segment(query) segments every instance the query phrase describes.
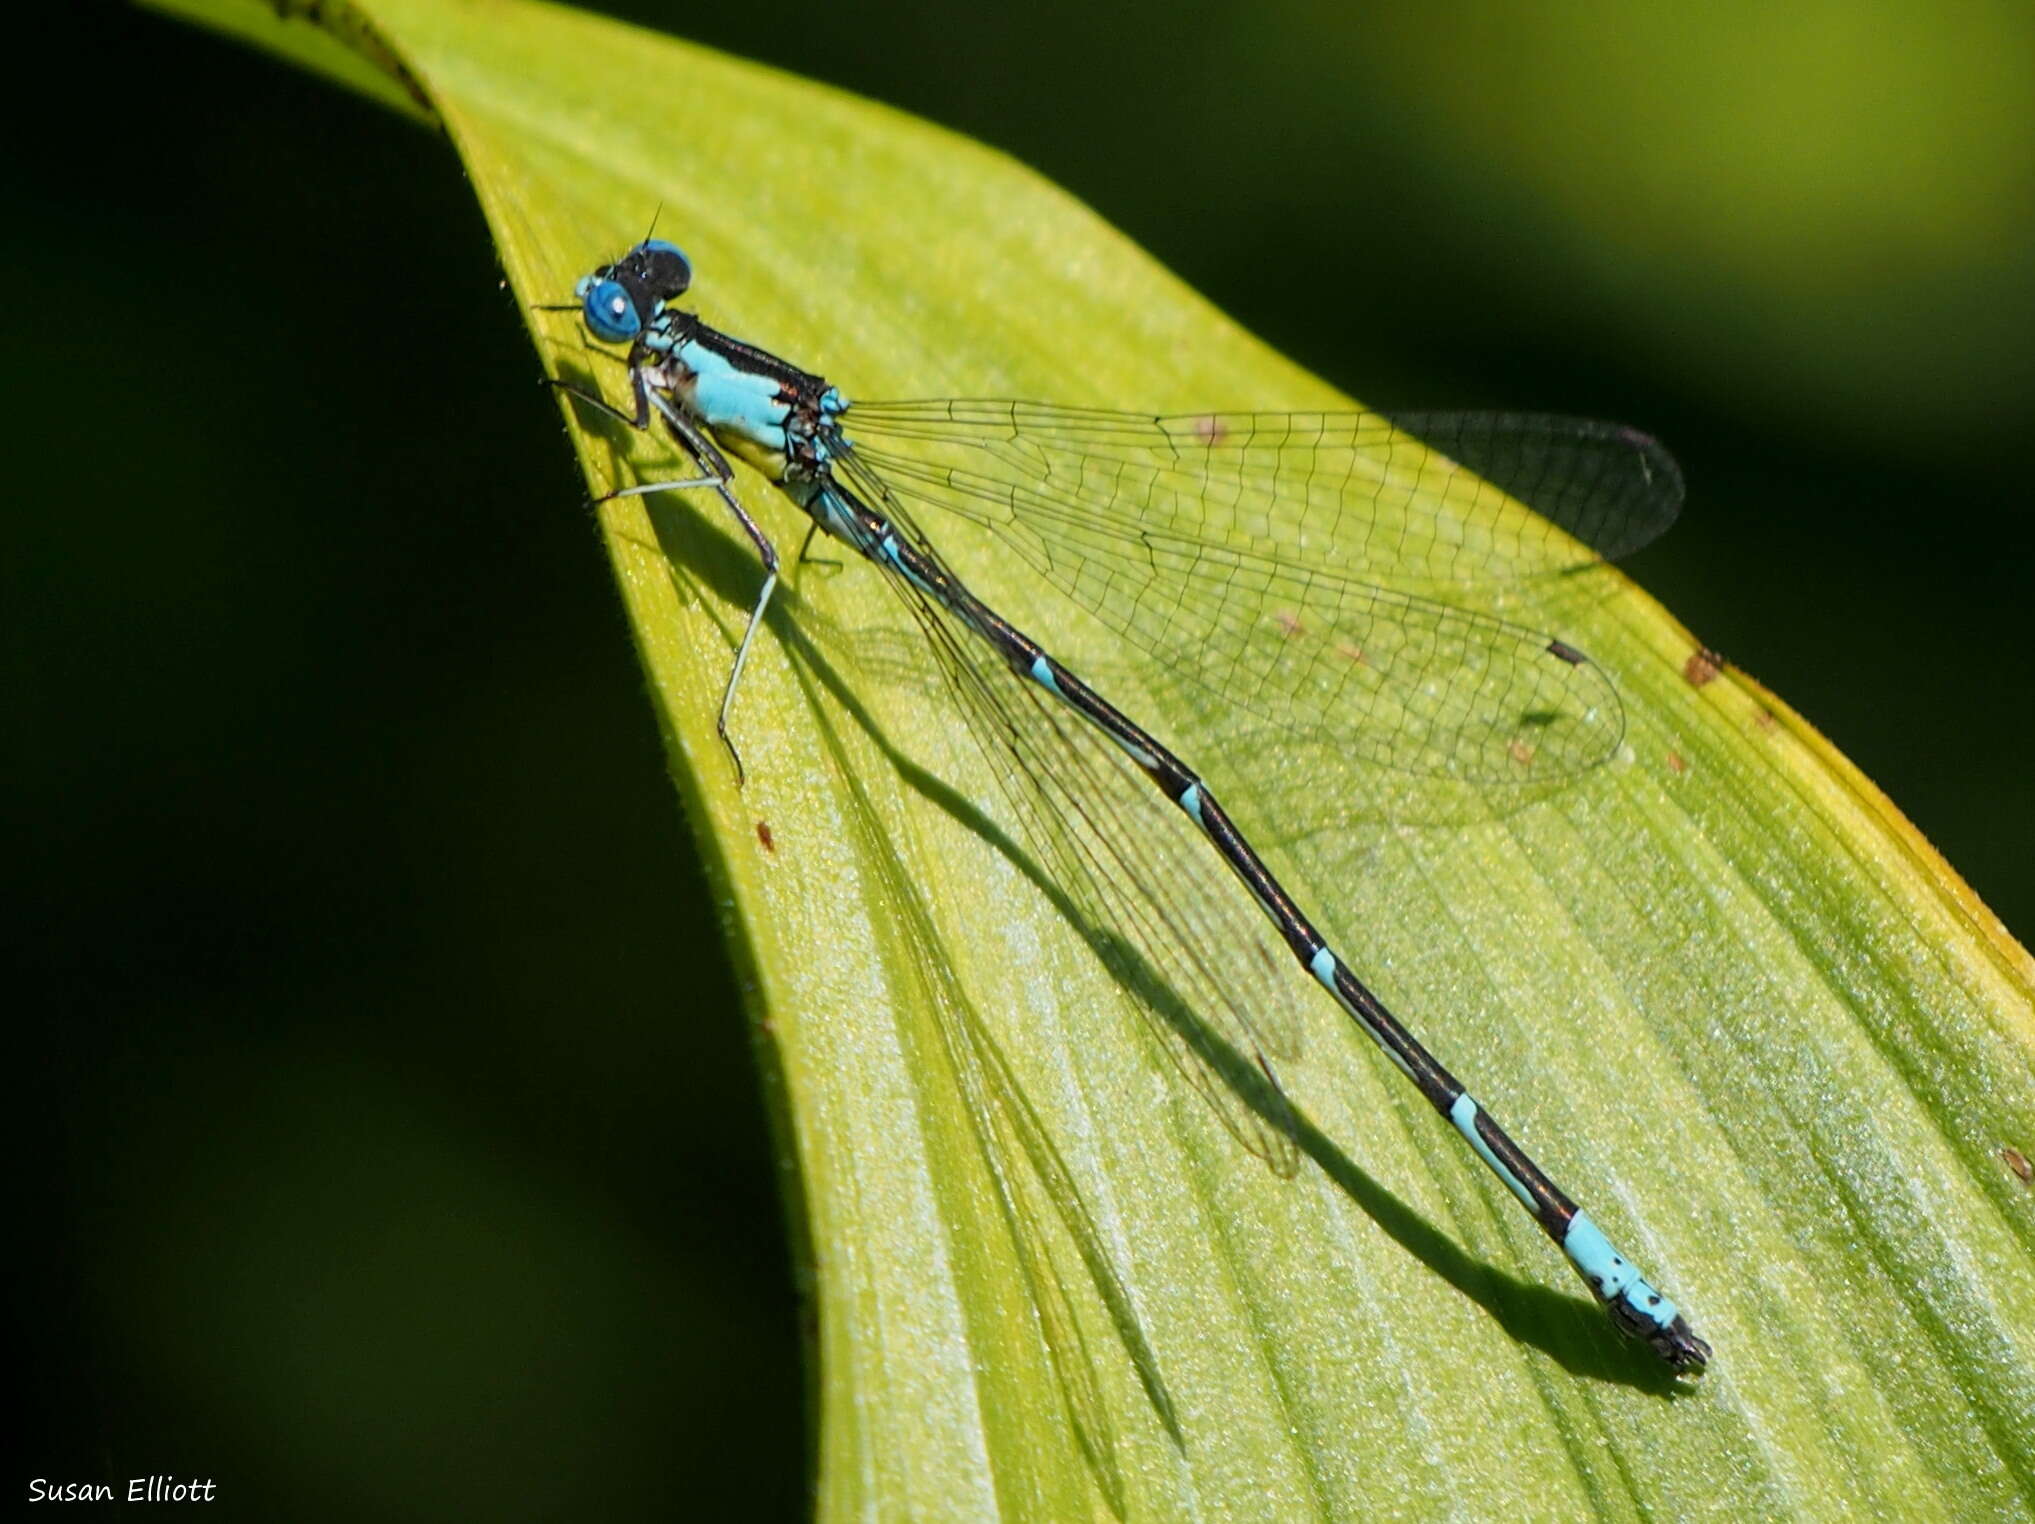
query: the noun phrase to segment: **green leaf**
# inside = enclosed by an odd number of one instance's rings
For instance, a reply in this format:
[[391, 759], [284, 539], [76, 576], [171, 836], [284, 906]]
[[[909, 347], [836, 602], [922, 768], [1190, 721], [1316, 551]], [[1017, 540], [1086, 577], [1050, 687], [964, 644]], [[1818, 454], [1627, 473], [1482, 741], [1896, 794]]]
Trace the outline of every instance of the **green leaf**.
[[[1342, 761], [1271, 749], [1161, 682], [1140, 700], [1158, 730], [1210, 738], [1196, 760], [1356, 966], [1673, 1296], [1718, 1351], [1711, 1375], [1686, 1396], [1615, 1336], [1549, 1245], [1401, 1079], [1296, 973], [1303, 1054], [1285, 1073], [1307, 1122], [1298, 1177], [1277, 1181], [1177, 1076], [1085, 936], [1078, 899], [1039, 865], [880, 578], [827, 552], [794, 568], [753, 655], [734, 719], [750, 781], [739, 789], [713, 720], [757, 576], [752, 556], [713, 506], [634, 497], [605, 504], [601, 518], [685, 799], [748, 977], [818, 1296], [818, 1499], [827, 1517], [1271, 1517], [1873, 1514], [1967, 1519], [2025, 1513], [2035, 1489], [2035, 1194], [2012, 1162], [2035, 1151], [2031, 961], [1885, 799], [1774, 696], [1700, 660], [1692, 637], [1614, 571], [1520, 585], [1507, 614], [1574, 640], [1616, 678], [1629, 712], [1624, 751], [1581, 782], [1517, 809], [1422, 828], [1380, 821], [1374, 781]], [[1335, 405], [1341, 399], [1226, 321], [1083, 206], [1000, 155], [887, 109], [615, 23], [539, 4], [406, 0], [302, 8], [181, 0], [174, 5], [441, 122], [480, 194], [520, 302], [564, 302], [576, 277], [657, 225], [693, 255], [704, 314], [866, 396], [1011, 395], [1167, 409]], [[959, 546], [954, 559], [992, 602], [1102, 679], [1117, 670], [1106, 634], [1056, 596]], [[567, 410], [594, 489], [671, 470], [656, 445]], [[616, 393], [618, 367], [583, 342], [572, 314], [528, 313], [545, 368]], [[781, 547], [799, 542], [800, 515], [749, 474], [740, 489]]]

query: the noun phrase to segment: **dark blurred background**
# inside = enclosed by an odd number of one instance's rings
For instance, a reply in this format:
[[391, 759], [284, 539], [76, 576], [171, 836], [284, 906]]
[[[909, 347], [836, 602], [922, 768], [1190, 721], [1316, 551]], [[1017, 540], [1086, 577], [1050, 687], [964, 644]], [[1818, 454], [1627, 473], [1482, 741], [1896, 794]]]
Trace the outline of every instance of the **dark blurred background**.
[[[806, 1496], [798, 1321], [769, 1146], [735, 991], [568, 448], [451, 150], [430, 134], [274, 63], [151, 15], [80, 5], [44, 9], [12, 94], [1, 166], [12, 548], [6, 557], [8, 932], [21, 1021], [13, 1267], [29, 1422], [9, 1482], [209, 1475], [242, 1517], [796, 1517]], [[893, 9], [616, 6], [631, 17], [861, 91], [995, 143], [1073, 189], [1246, 324], [1359, 398], [1390, 406], [1518, 405], [1624, 418], [1668, 439], [1692, 483], [1686, 521], [1633, 570], [1697, 634], [1778, 690], [1879, 782], [2016, 932], [2035, 927], [2026, 437], [2035, 406], [2035, 18], [2023, 5], [1503, 4], [953, 3]]]

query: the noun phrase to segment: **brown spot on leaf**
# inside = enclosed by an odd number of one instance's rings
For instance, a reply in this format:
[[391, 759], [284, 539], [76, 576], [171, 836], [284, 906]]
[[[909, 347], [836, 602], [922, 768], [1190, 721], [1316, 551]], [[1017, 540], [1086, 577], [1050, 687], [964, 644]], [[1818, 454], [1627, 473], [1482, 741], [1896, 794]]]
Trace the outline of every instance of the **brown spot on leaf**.
[[1708, 648], [1701, 648], [1687, 657], [1682, 670], [1684, 678], [1692, 687], [1703, 687], [1716, 678], [1724, 666], [1725, 660], [1720, 654]]

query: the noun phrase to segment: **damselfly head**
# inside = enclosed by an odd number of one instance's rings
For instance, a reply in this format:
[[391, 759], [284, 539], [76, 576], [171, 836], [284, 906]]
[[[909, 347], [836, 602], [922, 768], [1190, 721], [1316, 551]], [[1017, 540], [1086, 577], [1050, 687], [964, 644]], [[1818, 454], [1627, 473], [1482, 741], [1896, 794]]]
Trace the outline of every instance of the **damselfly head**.
[[674, 299], [690, 286], [692, 265], [682, 251], [667, 241], [649, 239], [629, 251], [623, 258], [582, 278], [574, 289], [588, 330], [604, 342], [621, 343], [635, 340], [663, 303]]
[[675, 245], [665, 240], [649, 239], [632, 249], [620, 263], [630, 269], [659, 302], [675, 300], [689, 288], [692, 278], [690, 259]]

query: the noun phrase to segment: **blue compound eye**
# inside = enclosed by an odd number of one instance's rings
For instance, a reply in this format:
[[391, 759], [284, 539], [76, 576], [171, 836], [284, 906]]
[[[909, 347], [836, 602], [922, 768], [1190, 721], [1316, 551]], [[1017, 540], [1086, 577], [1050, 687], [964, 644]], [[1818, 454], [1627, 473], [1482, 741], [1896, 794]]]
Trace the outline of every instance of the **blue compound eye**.
[[621, 283], [610, 279], [583, 282], [582, 303], [583, 319], [590, 331], [602, 341], [620, 343], [632, 340], [642, 331], [643, 321], [630, 294]]

